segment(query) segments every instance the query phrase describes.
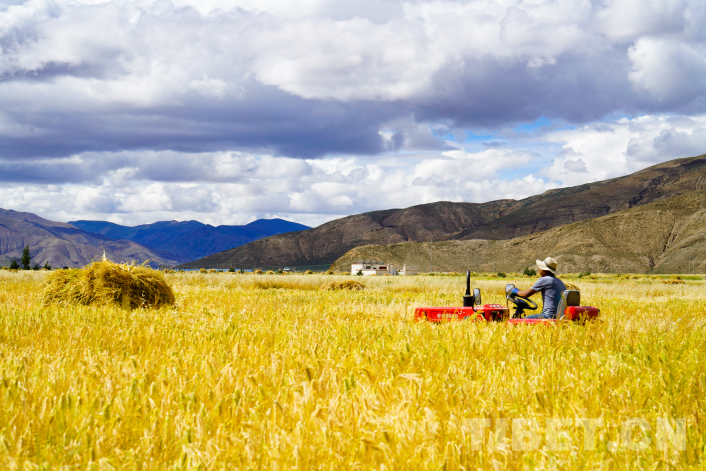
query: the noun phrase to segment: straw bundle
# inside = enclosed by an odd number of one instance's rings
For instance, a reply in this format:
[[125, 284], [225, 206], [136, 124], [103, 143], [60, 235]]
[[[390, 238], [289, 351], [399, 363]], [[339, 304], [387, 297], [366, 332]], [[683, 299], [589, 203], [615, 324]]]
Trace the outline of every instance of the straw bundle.
[[365, 285], [357, 281], [353, 280], [349, 280], [347, 281], [342, 281], [340, 282], [334, 281], [328, 284], [324, 289], [331, 290], [365, 290]]
[[43, 300], [45, 304], [57, 303], [89, 305], [98, 305], [117, 304], [126, 309], [133, 309], [141, 307], [159, 307], [173, 304], [175, 299], [172, 291], [165, 281], [162, 273], [143, 265], [119, 264], [104, 259], [93, 263], [81, 269], [59, 270], [48, 276], [44, 291]]

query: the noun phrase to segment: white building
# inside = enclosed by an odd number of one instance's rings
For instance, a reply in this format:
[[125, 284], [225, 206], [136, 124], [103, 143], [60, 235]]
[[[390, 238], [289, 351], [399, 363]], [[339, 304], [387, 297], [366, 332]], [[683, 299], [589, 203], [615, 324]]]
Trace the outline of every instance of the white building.
[[408, 276], [417, 275], [419, 271], [415, 268], [410, 267], [405, 264], [404, 264], [402, 269], [399, 274], [403, 276]]
[[351, 274], [356, 275], [360, 272], [363, 276], [380, 275], [390, 275], [394, 276], [399, 275], [416, 275], [418, 270], [409, 268], [406, 264], [403, 267], [402, 271], [398, 271], [397, 268], [390, 264], [387, 264], [383, 261], [359, 261], [351, 265]]
[[382, 261], [359, 261], [351, 265], [351, 275], [357, 275], [360, 271], [364, 275], [380, 275], [388, 273], [388, 268], [386, 264]]

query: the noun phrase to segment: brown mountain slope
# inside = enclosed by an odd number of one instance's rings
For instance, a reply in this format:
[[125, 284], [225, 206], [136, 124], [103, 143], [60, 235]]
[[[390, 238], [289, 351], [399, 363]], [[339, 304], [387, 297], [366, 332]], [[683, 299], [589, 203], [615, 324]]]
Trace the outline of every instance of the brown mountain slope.
[[694, 191], [706, 189], [706, 154], [698, 157], [679, 159], [650, 167], [624, 177], [569, 188], [550, 190], [541, 195], [534, 196], [517, 202], [506, 214], [481, 226], [468, 228], [457, 234], [450, 235], [448, 239], [508, 239], [523, 235], [539, 232], [566, 224], [602, 216], [640, 205]]
[[503, 214], [514, 201], [500, 200], [482, 204], [441, 202], [414, 206], [409, 208], [378, 211], [347, 217], [332, 221], [312, 229], [273, 236], [203, 258], [180, 266], [186, 268], [227, 268], [231, 266], [242, 268], [261, 266], [272, 267], [289, 265], [293, 266], [329, 264], [352, 247], [378, 243], [385, 244], [399, 242], [438, 239], [447, 234], [458, 232], [466, 228], [481, 225]]
[[486, 239], [501, 240], [544, 231], [550, 228], [598, 217], [650, 202], [706, 188], [706, 154], [698, 157], [680, 159], [653, 166], [628, 176], [574, 187], [548, 191], [543, 194], [520, 200], [502, 200], [479, 204], [442, 202], [415, 206], [409, 208], [371, 212], [339, 219], [310, 230], [274, 236], [182, 265], [186, 268], [226, 268], [231, 266], [242, 268], [330, 264], [353, 247], [371, 244], [389, 244], [407, 241], [431, 241], [432, 234], [435, 239]]
[[[635, 273], [647, 272], [662, 273], [687, 273], [692, 270], [703, 272], [706, 267], [706, 191], [698, 191], [625, 210], [609, 215], [563, 226], [539, 233], [523, 236], [510, 240], [466, 240], [442, 241], [433, 244], [434, 271], [451, 271], [516, 272], [535, 265], [535, 260], [551, 256], [559, 260], [559, 272], [612, 272]], [[333, 269], [350, 271], [350, 264], [358, 260], [382, 260], [398, 265], [407, 264], [425, 271], [430, 271], [432, 248], [429, 243], [405, 243], [383, 246], [367, 246], [354, 248], [335, 262]]]
[[130, 241], [111, 239], [101, 235], [85, 232], [68, 224], [50, 221], [30, 213], [24, 213], [0, 209], [0, 266], [8, 266], [12, 259], [20, 260], [23, 248], [28, 244], [32, 258], [31, 265], [38, 263], [41, 267], [47, 262], [53, 267], [73, 267], [82, 266], [102, 256], [104, 252], [109, 259], [118, 262], [133, 262], [141, 263], [147, 260], [170, 264], [175, 263], [152, 250]]

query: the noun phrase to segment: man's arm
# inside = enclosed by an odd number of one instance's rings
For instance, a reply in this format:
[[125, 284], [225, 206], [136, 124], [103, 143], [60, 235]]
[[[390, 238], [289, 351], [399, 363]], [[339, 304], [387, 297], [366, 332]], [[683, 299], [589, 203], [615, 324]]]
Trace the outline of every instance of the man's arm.
[[519, 291], [517, 294], [518, 296], [527, 298], [531, 296], [536, 293], [538, 291], [531, 288], [528, 289], [523, 291]]

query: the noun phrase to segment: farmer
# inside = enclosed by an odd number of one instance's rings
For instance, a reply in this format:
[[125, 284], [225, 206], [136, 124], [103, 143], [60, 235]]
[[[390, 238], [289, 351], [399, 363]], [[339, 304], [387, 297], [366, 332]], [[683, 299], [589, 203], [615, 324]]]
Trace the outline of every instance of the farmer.
[[541, 313], [528, 316], [524, 319], [551, 319], [555, 318], [557, 308], [561, 299], [561, 295], [566, 288], [565, 284], [558, 278], [555, 275], [557, 267], [557, 261], [551, 257], [547, 257], [544, 261], [536, 260], [539, 271], [540, 278], [532, 287], [522, 292], [517, 288], [513, 288], [512, 293], [519, 296], [527, 298], [538, 292], [542, 292], [543, 309]]

